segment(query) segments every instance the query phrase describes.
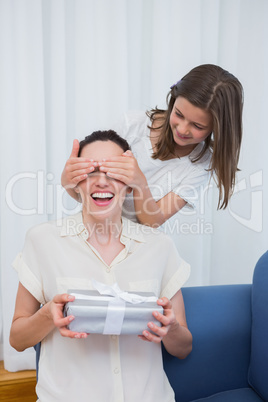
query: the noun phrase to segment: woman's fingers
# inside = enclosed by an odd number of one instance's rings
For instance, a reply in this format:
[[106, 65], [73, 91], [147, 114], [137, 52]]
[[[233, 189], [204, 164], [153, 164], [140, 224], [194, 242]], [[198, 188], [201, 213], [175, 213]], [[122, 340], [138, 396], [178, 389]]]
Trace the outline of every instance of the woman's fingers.
[[88, 334], [84, 333], [75, 332], [68, 329], [68, 325], [76, 318], [72, 315], [65, 317], [64, 318], [63, 310], [64, 306], [67, 302], [71, 302], [74, 301], [75, 297], [71, 295], [67, 294], [58, 294], [54, 296], [52, 303], [53, 303], [52, 308], [51, 306], [52, 310], [53, 321], [55, 325], [58, 329], [60, 333], [63, 337], [77, 338], [80, 339], [82, 338], [86, 338]]
[[169, 330], [170, 326], [175, 320], [175, 315], [173, 310], [171, 301], [165, 297], [157, 300], [157, 304], [163, 306], [163, 314], [157, 311], [153, 311], [153, 316], [158, 320], [161, 325], [160, 327], [153, 322], [149, 322], [148, 325], [149, 330], [145, 330], [140, 338], [141, 339], [146, 340], [150, 342], [160, 343], [167, 334]]

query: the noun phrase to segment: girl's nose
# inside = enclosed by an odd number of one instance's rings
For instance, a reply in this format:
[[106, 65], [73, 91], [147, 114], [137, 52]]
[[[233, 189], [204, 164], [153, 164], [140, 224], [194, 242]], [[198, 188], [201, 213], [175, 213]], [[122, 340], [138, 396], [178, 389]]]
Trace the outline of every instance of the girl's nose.
[[178, 126], [178, 130], [180, 134], [184, 135], [188, 135], [190, 132], [189, 126], [187, 122], [183, 122], [183, 123], [181, 122]]

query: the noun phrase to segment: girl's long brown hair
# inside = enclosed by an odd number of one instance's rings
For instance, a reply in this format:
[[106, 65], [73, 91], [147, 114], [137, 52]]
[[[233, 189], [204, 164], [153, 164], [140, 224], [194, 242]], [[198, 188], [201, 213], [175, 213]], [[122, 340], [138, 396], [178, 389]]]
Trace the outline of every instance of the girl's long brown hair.
[[205, 64], [197, 67], [192, 70], [173, 86], [167, 96], [167, 110], [158, 109], [157, 107], [146, 113], [154, 125], [148, 128], [160, 131], [156, 149], [153, 155], [154, 159], [166, 160], [170, 158], [170, 154], [174, 153], [174, 141], [169, 122], [171, 113], [176, 99], [180, 96], [186, 99], [195, 106], [207, 111], [212, 115], [213, 127], [212, 133], [205, 140], [203, 149], [192, 162], [195, 163], [199, 161], [208, 149], [212, 150], [212, 155], [209, 170], [216, 180], [219, 191], [218, 209], [225, 209], [232, 194], [234, 188], [242, 137], [242, 120], [243, 98], [243, 89], [241, 84], [237, 78], [227, 71], [218, 66], [209, 64]]

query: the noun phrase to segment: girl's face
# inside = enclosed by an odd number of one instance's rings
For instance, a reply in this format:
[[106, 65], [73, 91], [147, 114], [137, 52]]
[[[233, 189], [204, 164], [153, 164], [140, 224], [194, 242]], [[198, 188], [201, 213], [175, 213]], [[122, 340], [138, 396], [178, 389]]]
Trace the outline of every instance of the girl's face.
[[[121, 218], [122, 204], [123, 204], [128, 187], [123, 182], [110, 178], [103, 172], [100, 172], [97, 167], [86, 179], [79, 183], [76, 190], [82, 198], [83, 210], [86, 214], [91, 216], [98, 220], [102, 220], [108, 218], [112, 220]], [[107, 159], [113, 156], [121, 156], [124, 152], [120, 146], [111, 141], [96, 141], [84, 146], [80, 156], [99, 162], [104, 159]]]
[[174, 149], [177, 149], [179, 156], [179, 151], [182, 150], [184, 155], [189, 154], [194, 149], [196, 145], [205, 140], [212, 131], [212, 117], [210, 113], [193, 105], [186, 99], [179, 96], [175, 102], [170, 117], [170, 126], [173, 134], [173, 138], [176, 145]]

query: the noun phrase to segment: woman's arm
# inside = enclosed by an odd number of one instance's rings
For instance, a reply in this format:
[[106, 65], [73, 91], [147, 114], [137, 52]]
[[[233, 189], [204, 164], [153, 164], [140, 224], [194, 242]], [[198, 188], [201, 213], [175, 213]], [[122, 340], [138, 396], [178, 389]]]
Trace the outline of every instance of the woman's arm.
[[49, 333], [55, 328], [52, 318], [49, 313], [49, 304], [46, 304], [44, 307], [40, 308], [40, 304], [24, 286], [20, 282], [19, 284], [16, 301], [15, 310], [10, 333], [10, 345], [19, 351], [22, 351], [29, 347], [33, 346], [39, 342]]
[[166, 349], [169, 353], [182, 359], [188, 356], [192, 349], [192, 335], [188, 328], [186, 320], [185, 309], [184, 302], [181, 290], [175, 294], [170, 303], [175, 315], [175, 320], [171, 322], [168, 332], [163, 338], [163, 342]]
[[153, 313], [154, 317], [163, 325], [159, 327], [152, 322], [148, 323], [148, 327], [154, 332], [144, 331], [141, 338], [149, 341], [158, 343], [162, 341], [167, 351], [171, 354], [181, 359], [183, 359], [188, 356], [192, 349], [192, 336], [187, 326], [184, 303], [181, 289], [172, 297], [171, 301], [164, 297], [158, 300], [158, 304], [164, 308], [164, 313], [163, 315], [156, 312]]
[[83, 338], [87, 336], [86, 334], [73, 332], [68, 330], [66, 325], [75, 318], [73, 316], [63, 317], [63, 308], [66, 302], [74, 300], [74, 297], [66, 294], [56, 295], [53, 300], [47, 303], [40, 309], [40, 304], [26, 288], [20, 283], [19, 284], [16, 301], [15, 310], [10, 333], [10, 345], [19, 351], [22, 351], [37, 344], [49, 334], [53, 330], [57, 327], [62, 335], [73, 338]]

